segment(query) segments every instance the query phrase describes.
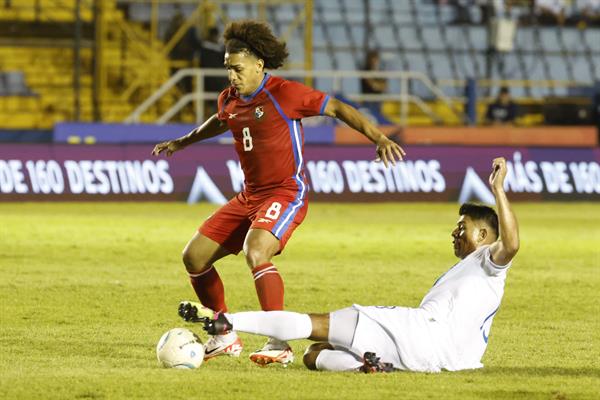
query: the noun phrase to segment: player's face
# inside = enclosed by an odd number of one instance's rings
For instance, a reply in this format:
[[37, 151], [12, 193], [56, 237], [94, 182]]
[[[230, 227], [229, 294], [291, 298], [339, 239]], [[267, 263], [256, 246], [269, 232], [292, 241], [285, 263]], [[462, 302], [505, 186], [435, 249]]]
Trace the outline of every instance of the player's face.
[[479, 229], [469, 216], [462, 215], [457, 222], [456, 228], [452, 232], [454, 251], [455, 255], [460, 258], [463, 259], [471, 253], [477, 248], [479, 233]]
[[228, 78], [232, 86], [242, 95], [250, 95], [258, 88], [263, 78], [263, 61], [248, 53], [244, 52], [240, 52], [238, 53], [225, 53], [224, 64], [228, 72]]

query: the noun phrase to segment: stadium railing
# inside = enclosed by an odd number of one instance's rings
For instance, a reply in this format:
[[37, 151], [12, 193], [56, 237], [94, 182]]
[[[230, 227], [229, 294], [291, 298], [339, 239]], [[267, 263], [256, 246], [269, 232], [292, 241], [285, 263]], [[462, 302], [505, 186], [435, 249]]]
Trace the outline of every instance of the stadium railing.
[[[380, 78], [399, 81], [400, 89], [398, 93], [374, 94], [348, 93], [342, 94], [351, 101], [368, 102], [397, 101], [400, 105], [400, 124], [405, 126], [408, 119], [408, 106], [412, 103], [435, 121], [441, 122], [441, 119], [431, 107], [420, 98], [411, 93], [410, 85], [414, 82], [418, 82], [428, 90], [433, 98], [442, 102], [458, 121], [465, 122], [465, 117], [464, 113], [454, 100], [450, 98], [423, 73], [416, 71], [360, 71], [356, 70], [340, 71], [329, 70], [322, 71], [287, 70], [274, 73], [276, 75], [288, 78], [324, 78], [332, 80], [333, 93], [341, 93], [343, 79]], [[179, 70], [172, 76], [157, 90], [134, 110], [126, 119], [125, 123], [135, 123], [140, 122], [142, 114], [148, 110], [182, 80], [188, 77], [195, 78], [195, 91], [184, 95], [169, 109], [158, 118], [156, 122], [160, 125], [166, 123], [191, 102], [194, 102], [196, 122], [200, 123], [204, 117], [204, 100], [217, 100], [218, 92], [204, 92], [204, 77], [227, 77], [227, 72], [222, 69], [199, 69], [188, 68]]]

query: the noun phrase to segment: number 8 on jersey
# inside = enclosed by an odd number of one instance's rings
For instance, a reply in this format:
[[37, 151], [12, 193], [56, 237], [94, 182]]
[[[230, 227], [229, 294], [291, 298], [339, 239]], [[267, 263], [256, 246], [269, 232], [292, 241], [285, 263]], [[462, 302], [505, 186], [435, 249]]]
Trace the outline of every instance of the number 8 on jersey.
[[253, 149], [252, 136], [251, 136], [249, 127], [245, 127], [242, 129], [243, 139], [243, 145], [244, 151], [250, 151]]

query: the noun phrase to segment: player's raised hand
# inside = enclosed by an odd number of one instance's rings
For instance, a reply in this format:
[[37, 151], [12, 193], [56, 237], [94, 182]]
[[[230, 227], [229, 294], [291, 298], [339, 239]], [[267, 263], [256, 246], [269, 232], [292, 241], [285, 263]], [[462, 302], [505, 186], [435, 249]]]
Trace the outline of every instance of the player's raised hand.
[[384, 136], [376, 142], [376, 146], [377, 157], [376, 162], [383, 162], [386, 168], [388, 167], [390, 163], [395, 166], [396, 162], [396, 159], [401, 162], [406, 154], [402, 147], [396, 143]]
[[497, 157], [493, 161], [492, 171], [489, 178], [489, 182], [491, 187], [494, 192], [498, 192], [504, 190], [504, 181], [507, 173], [506, 160], [502, 157]]
[[176, 140], [170, 140], [172, 141], [168, 141], [160, 143], [156, 145], [155, 146], [151, 154], [157, 156], [163, 152], [168, 156], [170, 156], [175, 152], [182, 149], [185, 146], [183, 146]]

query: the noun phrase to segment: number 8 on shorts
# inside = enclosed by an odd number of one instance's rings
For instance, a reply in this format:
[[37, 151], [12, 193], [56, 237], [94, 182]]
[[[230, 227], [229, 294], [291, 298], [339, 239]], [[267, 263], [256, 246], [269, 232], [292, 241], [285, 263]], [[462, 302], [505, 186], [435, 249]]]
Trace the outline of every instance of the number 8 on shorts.
[[274, 220], [278, 218], [281, 211], [282, 206], [281, 203], [277, 202], [273, 202], [266, 212], [265, 217], [270, 219], [274, 219]]

